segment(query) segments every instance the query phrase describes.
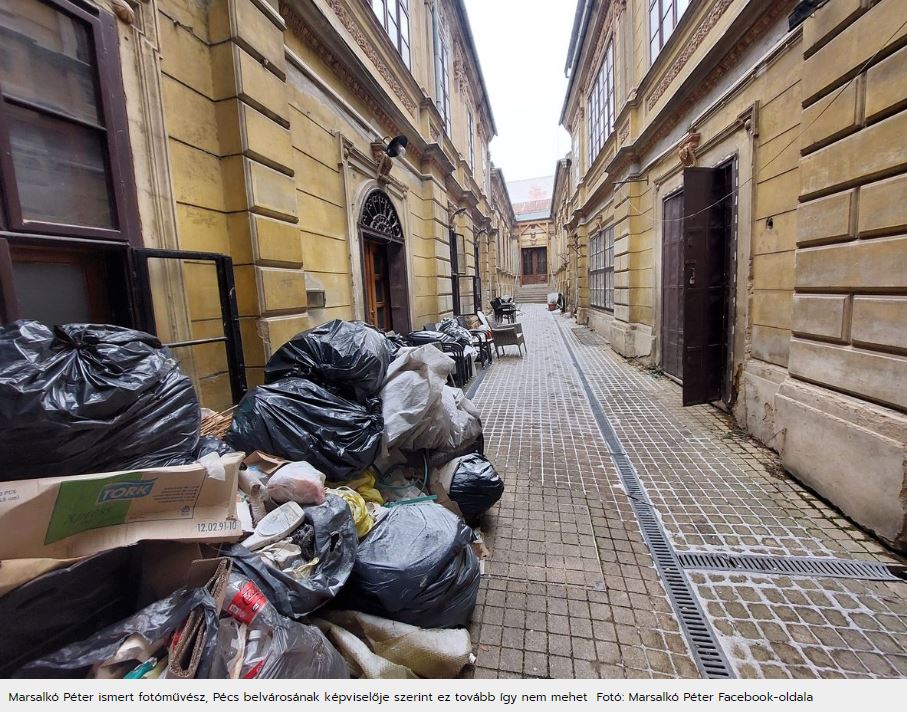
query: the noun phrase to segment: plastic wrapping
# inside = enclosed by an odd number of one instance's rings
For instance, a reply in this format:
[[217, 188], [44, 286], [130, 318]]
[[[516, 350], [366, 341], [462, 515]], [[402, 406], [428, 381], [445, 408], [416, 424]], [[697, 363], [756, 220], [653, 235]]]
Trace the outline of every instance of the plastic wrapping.
[[273, 354], [265, 369], [265, 383], [273, 383], [287, 377], [297, 377], [310, 379], [360, 403], [376, 395], [381, 389], [392, 353], [385, 336], [374, 328], [361, 322], [350, 322], [336, 320], [297, 335]]
[[465, 346], [471, 346], [473, 339], [472, 334], [465, 328], [459, 324], [454, 318], [447, 317], [438, 324], [438, 331], [445, 334]]
[[298, 378], [287, 378], [270, 385], [259, 386], [245, 396], [235, 411], [230, 430], [225, 439], [233, 447], [248, 452], [259, 450], [293, 461], [306, 461], [322, 472], [332, 481], [345, 481], [357, 477], [373, 463], [381, 443], [383, 424], [379, 403], [376, 399], [363, 406], [344, 399], [310, 381]]
[[480, 577], [479, 564], [471, 546], [472, 531], [464, 522], [451, 512], [433, 502], [394, 507], [376, 525], [372, 532], [361, 541], [352, 576], [338, 600], [339, 606], [426, 628], [443, 628], [467, 625], [475, 605]]
[[321, 620], [314, 621], [325, 633], [360, 677], [368, 679], [409, 679], [418, 678], [454, 679], [472, 659], [472, 646], [469, 632], [465, 629], [425, 629], [355, 611], [326, 611]]
[[126, 640], [136, 635], [151, 648], [164, 646], [173, 633], [183, 625], [193, 610], [200, 610], [204, 641], [196, 678], [225, 678], [227, 673], [225, 661], [218, 648], [218, 610], [215, 602], [208, 590], [200, 589], [181, 589], [169, 597], [148, 606], [129, 618], [106, 628], [87, 639], [68, 646], [26, 665], [17, 672], [15, 677], [28, 678], [72, 678], [85, 677], [95, 667], [114, 657]]
[[221, 439], [211, 436], [200, 436], [194, 455], [195, 460], [200, 460], [205, 456], [212, 453], [216, 453], [219, 455], [226, 455], [237, 450]]
[[402, 350], [389, 369], [382, 395], [384, 422], [383, 451], [388, 454], [393, 451], [410, 452], [426, 449], [441, 454], [440, 460], [445, 462], [469, 449], [481, 435], [482, 429], [479, 412], [460, 390], [447, 386], [446, 381], [454, 367], [453, 361], [431, 344]]
[[468, 523], [473, 524], [500, 499], [504, 491], [504, 484], [490, 461], [480, 455], [472, 454], [453, 461], [444, 469], [451, 470], [448, 491], [449, 498], [456, 502]]
[[264, 593], [251, 578], [234, 571], [231, 575], [223, 610], [230, 617], [219, 621], [218, 649], [225, 662], [230, 679], [345, 679], [349, 677], [349, 671], [341, 655], [316, 627], [300, 623], [280, 615]]
[[238, 571], [254, 582], [281, 615], [292, 618], [302, 617], [317, 609], [335, 597], [347, 581], [352, 571], [356, 557], [358, 539], [355, 526], [347, 503], [340, 497], [329, 494], [324, 505], [304, 507], [306, 521], [313, 526], [315, 533], [314, 552], [319, 561], [309, 577], [301, 580], [296, 580], [284, 573], [268, 565], [241, 545], [235, 545], [226, 550], [225, 555], [232, 559], [234, 571]]
[[279, 504], [292, 501], [302, 504], [323, 504], [325, 500], [325, 475], [306, 462], [293, 462], [285, 465], [279, 469], [270, 477], [267, 483], [267, 492], [270, 499]]
[[414, 346], [429, 344], [436, 342], [447, 343], [451, 343], [456, 342], [456, 339], [440, 331], [416, 331], [408, 334], [405, 339], [408, 343]]
[[49, 328], [36, 321], [18, 321], [0, 328], [0, 450], [4, 456], [0, 479], [5, 481], [38, 476], [63, 476], [184, 464], [194, 461], [201, 418], [199, 404], [190, 379], [181, 373], [176, 362], [155, 336], [122, 327], [105, 325], [73, 324]]

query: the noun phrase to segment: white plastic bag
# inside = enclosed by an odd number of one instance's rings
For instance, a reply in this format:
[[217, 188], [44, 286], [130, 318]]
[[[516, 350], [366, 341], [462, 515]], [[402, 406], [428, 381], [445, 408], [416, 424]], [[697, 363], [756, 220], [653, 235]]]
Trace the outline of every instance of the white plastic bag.
[[280, 504], [292, 501], [301, 504], [310, 504], [319, 505], [325, 503], [325, 475], [307, 462], [290, 462], [275, 472], [267, 482], [267, 493], [273, 501]]

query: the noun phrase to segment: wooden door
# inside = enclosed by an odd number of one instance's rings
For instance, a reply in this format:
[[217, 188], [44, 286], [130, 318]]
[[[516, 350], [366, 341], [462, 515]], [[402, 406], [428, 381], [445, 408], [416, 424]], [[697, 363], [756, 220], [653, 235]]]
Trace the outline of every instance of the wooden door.
[[665, 199], [663, 203], [662, 263], [661, 354], [661, 366], [664, 371], [678, 379], [683, 379], [683, 355], [684, 313], [682, 258], [683, 254], [683, 220], [684, 194], [680, 192]]
[[684, 378], [683, 391], [683, 405], [693, 405], [718, 400], [723, 398], [727, 360], [729, 325], [730, 250], [732, 202], [726, 191], [729, 169], [692, 168], [684, 170], [683, 276], [684, 328], [683, 357]]
[[522, 284], [540, 284], [547, 283], [547, 248], [540, 247], [538, 248], [524, 248], [522, 251]]
[[389, 331], [392, 327], [390, 303], [390, 288], [387, 253], [387, 246], [376, 241], [366, 240], [364, 244], [366, 315], [366, 321], [382, 331]]

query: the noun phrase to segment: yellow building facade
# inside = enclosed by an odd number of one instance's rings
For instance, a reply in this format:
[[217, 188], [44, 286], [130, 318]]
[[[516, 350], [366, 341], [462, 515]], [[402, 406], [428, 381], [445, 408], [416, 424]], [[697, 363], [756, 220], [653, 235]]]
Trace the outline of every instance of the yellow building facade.
[[[183, 344], [174, 351], [193, 376], [206, 406], [220, 410], [235, 401], [237, 368], [249, 388], [261, 382], [269, 354], [298, 332], [335, 318], [364, 320], [403, 334], [449, 314], [474, 312], [513, 270], [511, 210], [504, 185], [489, 161], [488, 145], [496, 130], [465, 9], [461, 0], [141, 0], [24, 0], [0, 6], [0, 28], [22, 46], [22, 58], [3, 67], [0, 89], [5, 105], [35, 107], [49, 128], [42, 136], [26, 136], [15, 123], [0, 120], [0, 134], [26, 157], [0, 174], [6, 208], [0, 221], [0, 276], [5, 277], [1, 317], [112, 322], [153, 327], [165, 342]], [[42, 173], [51, 173], [73, 199], [60, 216], [30, 220], [28, 200], [40, 204]], [[43, 63], [71, 63], [69, 88], [48, 86], [52, 111], [41, 89]], [[53, 274], [65, 275], [68, 292], [47, 288], [44, 301], [24, 286], [30, 278], [53, 285]], [[233, 330], [241, 334], [242, 350], [231, 363], [219, 338]], [[236, 306], [236, 319], [225, 319], [220, 288], [226, 284]], [[214, 254], [232, 258], [231, 280], [220, 280]], [[406, 138], [406, 152], [391, 158], [388, 149], [395, 137]], [[67, 155], [55, 167], [42, 164], [53, 151]], [[135, 302], [145, 300], [147, 319], [135, 318]], [[65, 130], [75, 136], [59, 147], [54, 143]], [[148, 284], [134, 284], [138, 263]], [[98, 96], [85, 96], [93, 82]]]
[[780, 453], [785, 468], [856, 521], [896, 548], [907, 548], [907, 261], [903, 140], [907, 101], [907, 6], [897, 0], [836, 0], [827, 3], [759, 2], [752, 0], [585, 0], [579, 2], [567, 66], [570, 82], [561, 120], [572, 136], [572, 152], [559, 166], [552, 217], [567, 250], [567, 276], [581, 320], [604, 334], [618, 353], [654, 366], [683, 383], [685, 403], [713, 402], [733, 412], [750, 433]]

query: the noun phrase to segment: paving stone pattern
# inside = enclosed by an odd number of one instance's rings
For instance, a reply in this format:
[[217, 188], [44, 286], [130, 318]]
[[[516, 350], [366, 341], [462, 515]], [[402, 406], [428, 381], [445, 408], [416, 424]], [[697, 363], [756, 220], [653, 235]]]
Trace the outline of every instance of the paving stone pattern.
[[[610, 419], [677, 551], [718, 551], [793, 556], [829, 556], [895, 562], [886, 550], [784, 474], [775, 455], [739, 432], [730, 418], [712, 406], [681, 407], [679, 386], [658, 373], [644, 370], [614, 354], [601, 338], [540, 306], [524, 305], [521, 320], [530, 352], [521, 359], [513, 348], [488, 371], [474, 400], [482, 412], [488, 455], [506, 482], [506, 492], [483, 526], [491, 552], [471, 630], [476, 647], [474, 677], [631, 678], [699, 677], [697, 671], [563, 341], [570, 344], [593, 392]], [[907, 677], [907, 584], [812, 578], [744, 575], [710, 571], [688, 574], [736, 674], [743, 677]]]

